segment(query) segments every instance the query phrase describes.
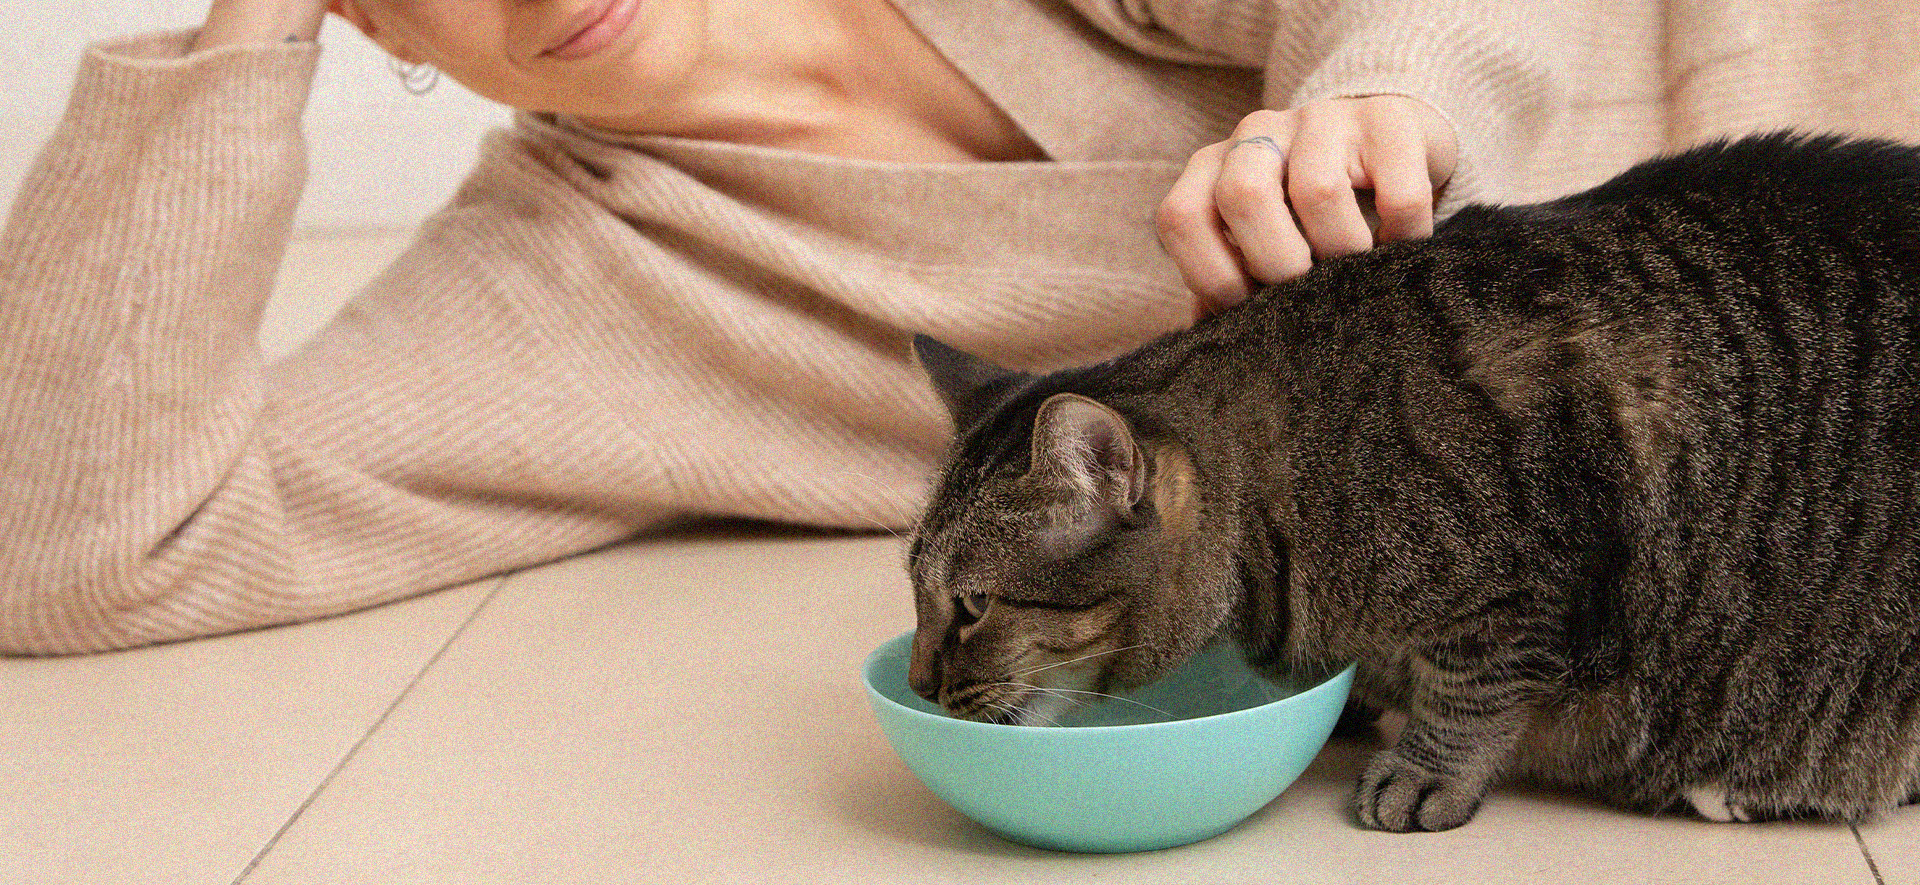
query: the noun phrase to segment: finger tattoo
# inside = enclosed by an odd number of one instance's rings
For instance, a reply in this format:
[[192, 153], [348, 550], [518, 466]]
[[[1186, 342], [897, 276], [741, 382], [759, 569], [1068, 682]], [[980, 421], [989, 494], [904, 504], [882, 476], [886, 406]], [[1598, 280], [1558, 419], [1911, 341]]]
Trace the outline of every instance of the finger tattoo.
[[1228, 147], [1229, 154], [1234, 150], [1246, 145], [1256, 145], [1264, 147], [1270, 150], [1284, 161], [1286, 157], [1286, 152], [1273, 137], [1261, 135], [1236, 140]]

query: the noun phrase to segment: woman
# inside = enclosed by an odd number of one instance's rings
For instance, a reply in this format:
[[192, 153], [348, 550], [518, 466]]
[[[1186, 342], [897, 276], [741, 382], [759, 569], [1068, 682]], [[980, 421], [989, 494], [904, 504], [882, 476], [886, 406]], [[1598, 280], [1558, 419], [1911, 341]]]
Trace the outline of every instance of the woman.
[[[215, 0], [203, 29], [101, 44], [86, 56], [68, 114], [25, 183], [0, 247], [0, 428], [0, 651], [58, 654], [138, 645], [330, 615], [590, 549], [682, 517], [728, 515], [854, 528], [905, 525], [952, 428], [908, 358], [907, 338], [921, 331], [1022, 368], [1058, 367], [1127, 348], [1328, 256], [1430, 231], [1435, 210], [1491, 195], [1553, 108], [1541, 20], [1512, 3], [1502, 22], [1459, 4], [1236, 0]], [[407, 63], [427, 63], [522, 114], [487, 142], [478, 168], [405, 253], [315, 340], [283, 363], [264, 368], [254, 338], [305, 170], [297, 120], [317, 57], [314, 39], [329, 8]], [[1376, 194], [1378, 230], [1365, 221], [1357, 189]]]

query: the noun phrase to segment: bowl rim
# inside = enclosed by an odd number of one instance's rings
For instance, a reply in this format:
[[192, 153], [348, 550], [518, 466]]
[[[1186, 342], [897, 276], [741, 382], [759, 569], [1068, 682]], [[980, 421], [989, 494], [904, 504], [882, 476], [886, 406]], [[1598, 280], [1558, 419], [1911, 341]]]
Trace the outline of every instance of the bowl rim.
[[1357, 662], [1349, 663], [1298, 691], [1261, 704], [1224, 712], [1160, 722], [1060, 727], [1035, 726], [979, 722], [929, 712], [905, 705], [884, 694], [875, 687], [873, 676], [878, 659], [904, 638], [909, 644], [915, 631], [909, 630], [881, 643], [866, 656], [861, 669], [861, 682], [869, 697], [918, 721], [941, 723], [941, 727], [951, 727], [987, 733], [1034, 735], [1034, 739], [1047, 740], [1042, 735], [1066, 735], [1061, 740], [1080, 739], [1073, 736], [1118, 732], [1143, 733], [1151, 731], [1224, 724], [1331, 689], [1335, 683], [1346, 683], [1350, 687], [1351, 678], [1357, 670]]

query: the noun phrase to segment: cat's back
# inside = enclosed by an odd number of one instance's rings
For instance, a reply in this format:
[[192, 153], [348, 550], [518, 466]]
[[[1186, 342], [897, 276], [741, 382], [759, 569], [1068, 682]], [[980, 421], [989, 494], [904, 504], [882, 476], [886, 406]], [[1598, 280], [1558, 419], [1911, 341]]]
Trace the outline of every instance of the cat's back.
[[1535, 206], [1491, 210], [1483, 222], [1465, 219], [1460, 239], [1491, 236], [1538, 273], [1539, 287], [1510, 282], [1492, 315], [1495, 327], [1527, 333], [1493, 339], [1475, 355], [1489, 377], [1550, 377], [1566, 365], [1562, 380], [1602, 394], [1643, 478], [1663, 476], [1688, 511], [1724, 520], [1730, 534], [1773, 531], [1779, 538], [1781, 518], [1807, 520], [1793, 529], [1810, 533], [1834, 520], [1798, 512], [1812, 501], [1845, 508], [1874, 497], [1910, 509], [1909, 479], [1920, 452], [1920, 146], [1878, 140], [1776, 133], [1710, 144], [1641, 164], [1594, 189]]
[[1511, 426], [1558, 434], [1568, 451], [1597, 452], [1596, 464], [1617, 463], [1622, 502], [1619, 528], [1647, 586], [1634, 605], [1637, 624], [1659, 626], [1644, 639], [1679, 662], [1725, 640], [1733, 648], [1819, 649], [1823, 637], [1859, 634], [1833, 630], [1832, 618], [1869, 600], [1889, 617], [1877, 627], [1899, 637], [1920, 628], [1920, 605], [1909, 601], [1920, 580], [1920, 201], [1920, 145], [1780, 133], [1716, 143], [1646, 162], [1591, 190], [1537, 205], [1464, 209], [1435, 234], [1435, 245], [1406, 254], [1422, 262], [1428, 322], [1449, 331], [1432, 350], [1437, 365], [1486, 399]]
[[1787, 256], [1809, 259], [1846, 252], [1898, 272], [1920, 275], [1920, 145], [1883, 140], [1784, 131], [1707, 143], [1676, 154], [1647, 160], [1591, 189], [1546, 202], [1524, 206], [1469, 206], [1440, 226], [1435, 236], [1472, 250], [1477, 243], [1512, 252], [1517, 244], [1556, 253], [1571, 250], [1602, 257], [1612, 247], [1640, 254], [1659, 254], [1706, 263], [1721, 259], [1752, 267]]
[[1683, 152], [1646, 161], [1596, 187], [1544, 204], [1549, 207], [1575, 210], [1685, 197], [1744, 198], [1772, 202], [1772, 197], [1793, 204], [1834, 206], [1853, 212], [1877, 209], [1906, 210], [1905, 217], [1914, 218], [1913, 196], [1920, 193], [1920, 146], [1885, 140], [1785, 131], [1706, 143]]
[[1695, 394], [1728, 393], [1728, 385], [1749, 397], [1797, 397], [1815, 394], [1806, 384], [1838, 380], [1831, 369], [1840, 368], [1857, 383], [1878, 377], [1883, 393], [1920, 396], [1910, 385], [1920, 334], [1920, 144], [1782, 132], [1708, 144], [1645, 162], [1588, 191], [1532, 206], [1469, 206], [1435, 232], [1434, 263], [1450, 294], [1436, 297], [1438, 312], [1496, 343], [1470, 349], [1470, 359], [1512, 357], [1499, 351], [1519, 341], [1522, 352], [1569, 346], [1595, 370], [1611, 347], [1635, 350], [1668, 366], [1657, 374], [1676, 384], [1689, 377], [1710, 387]]

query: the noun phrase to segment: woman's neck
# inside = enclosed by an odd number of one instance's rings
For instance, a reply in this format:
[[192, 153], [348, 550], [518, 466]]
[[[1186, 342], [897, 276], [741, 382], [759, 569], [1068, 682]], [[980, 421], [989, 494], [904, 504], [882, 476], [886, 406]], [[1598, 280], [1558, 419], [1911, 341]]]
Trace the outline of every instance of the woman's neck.
[[704, 50], [687, 64], [680, 89], [649, 111], [647, 119], [583, 119], [587, 124], [615, 131], [670, 135], [769, 146], [854, 158], [903, 161], [1033, 160], [1044, 155], [1013, 121], [933, 48], [888, 0], [714, 0]]

